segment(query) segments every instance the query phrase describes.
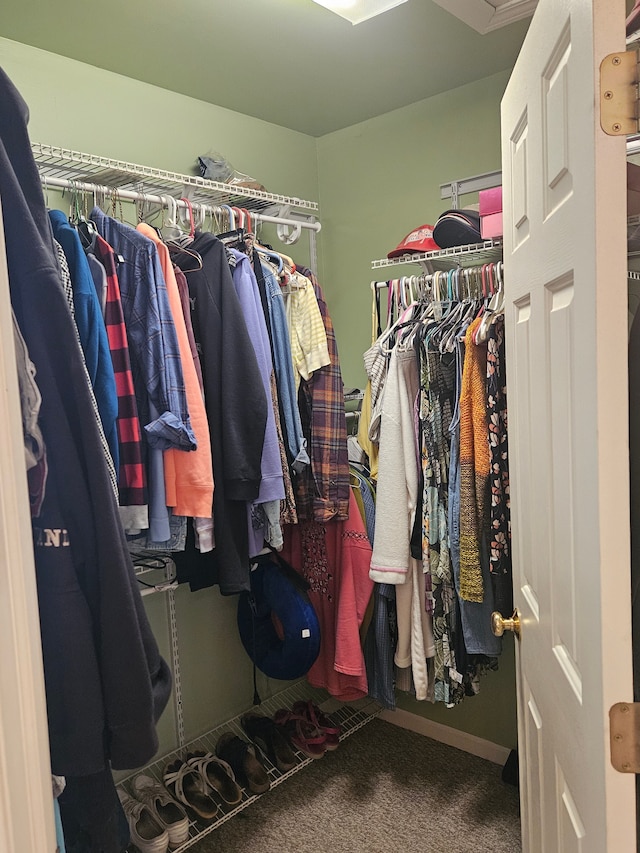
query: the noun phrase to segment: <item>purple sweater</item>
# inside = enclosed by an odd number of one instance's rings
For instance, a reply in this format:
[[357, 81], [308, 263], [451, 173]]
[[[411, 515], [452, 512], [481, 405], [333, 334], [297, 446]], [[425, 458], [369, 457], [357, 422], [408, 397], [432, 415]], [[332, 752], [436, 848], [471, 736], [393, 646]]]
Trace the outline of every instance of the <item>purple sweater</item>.
[[258, 497], [254, 503], [265, 503], [271, 501], [284, 499], [285, 495], [282, 467], [274, 414], [271, 399], [271, 375], [273, 368], [270, 343], [257, 282], [248, 257], [239, 251], [232, 249], [231, 253], [237, 262], [232, 274], [235, 287], [256, 356], [263, 382], [268, 404], [267, 419], [261, 463], [261, 472], [262, 478]]

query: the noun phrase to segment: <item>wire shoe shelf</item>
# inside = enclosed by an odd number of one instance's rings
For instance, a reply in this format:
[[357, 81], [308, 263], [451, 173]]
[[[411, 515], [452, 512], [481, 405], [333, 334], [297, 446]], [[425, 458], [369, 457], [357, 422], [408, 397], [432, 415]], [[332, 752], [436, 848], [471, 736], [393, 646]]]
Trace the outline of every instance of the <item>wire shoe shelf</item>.
[[[381, 712], [381, 705], [368, 698], [346, 705], [327, 697], [326, 692], [312, 687], [305, 682], [299, 682], [263, 701], [255, 710], [271, 718], [279, 708], [292, 706], [295, 701], [310, 699], [321, 707], [342, 729], [340, 737], [341, 742], [371, 721]], [[151, 776], [162, 784], [163, 772], [166, 765], [172, 761], [184, 758], [189, 751], [201, 750], [215, 754], [216, 743], [222, 734], [231, 732], [245, 740], [249, 740], [241, 725], [241, 714], [186, 744], [153, 763], [117, 783], [133, 795], [131, 784], [133, 778], [141, 773]], [[233, 807], [220, 801], [218, 815], [211, 821], [205, 821], [190, 814], [189, 839], [172, 852], [181, 853], [252, 804], [259, 797], [269, 796], [269, 792], [259, 795], [252, 794], [243, 788], [241, 802]], [[286, 773], [282, 773], [262, 754], [258, 753], [261, 762], [267, 771], [272, 788], [282, 783], [317, 759], [310, 758], [296, 751], [296, 765]]]

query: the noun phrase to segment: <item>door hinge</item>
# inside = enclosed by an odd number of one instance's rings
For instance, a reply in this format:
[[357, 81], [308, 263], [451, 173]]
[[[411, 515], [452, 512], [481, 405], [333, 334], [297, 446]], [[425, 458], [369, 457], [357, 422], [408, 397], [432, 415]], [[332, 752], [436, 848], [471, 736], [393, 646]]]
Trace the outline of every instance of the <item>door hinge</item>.
[[610, 741], [611, 763], [616, 770], [623, 773], [640, 773], [640, 703], [622, 702], [612, 706], [609, 712], [610, 726]]
[[634, 49], [607, 55], [600, 64], [600, 126], [607, 135], [622, 136], [639, 133], [638, 89], [639, 75], [638, 69], [639, 57], [638, 50]]

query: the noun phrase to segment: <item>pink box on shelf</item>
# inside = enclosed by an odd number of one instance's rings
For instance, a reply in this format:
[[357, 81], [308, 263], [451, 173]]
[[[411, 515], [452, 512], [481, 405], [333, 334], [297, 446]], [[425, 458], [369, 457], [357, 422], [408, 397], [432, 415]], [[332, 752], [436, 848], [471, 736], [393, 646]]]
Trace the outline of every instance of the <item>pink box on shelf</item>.
[[482, 217], [494, 214], [501, 213], [503, 209], [502, 198], [502, 186], [486, 189], [479, 192], [479, 212]]
[[481, 216], [481, 235], [483, 240], [493, 239], [503, 236], [503, 213], [500, 211], [492, 214]]

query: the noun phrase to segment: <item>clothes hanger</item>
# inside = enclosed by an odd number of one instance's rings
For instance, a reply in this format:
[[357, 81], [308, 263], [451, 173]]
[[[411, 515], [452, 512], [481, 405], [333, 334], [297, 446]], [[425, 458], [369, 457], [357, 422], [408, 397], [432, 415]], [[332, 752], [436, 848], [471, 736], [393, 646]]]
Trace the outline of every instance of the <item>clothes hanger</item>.
[[230, 231], [218, 234], [218, 238], [228, 247], [237, 249], [246, 253], [247, 249], [245, 239], [247, 232], [244, 226], [245, 222], [245, 217], [244, 213], [240, 208], [221, 204], [221, 208], [227, 211], [229, 218]]
[[499, 316], [504, 315], [504, 294], [502, 286], [502, 263], [498, 262], [495, 266], [492, 272], [496, 277], [496, 286], [486, 308], [481, 322], [476, 330], [474, 338], [475, 343], [481, 343], [487, 340], [491, 326]]
[[[171, 237], [172, 242], [176, 243], [182, 247], [187, 246], [193, 241], [195, 233], [195, 223], [192, 204], [191, 200], [186, 197], [181, 197], [180, 201], [185, 204], [188, 217], [187, 223], [184, 222], [182, 212], [176, 201], [176, 216], [175, 220], [177, 233]], [[182, 227], [188, 225], [188, 232], [184, 231]]]
[[[195, 266], [188, 268], [180, 268], [186, 274], [203, 269], [203, 262], [200, 254], [188, 246], [194, 239], [189, 235], [185, 234], [179, 227], [177, 221], [177, 215], [178, 207], [176, 199], [171, 196], [162, 196], [163, 206], [163, 215], [165, 206], [169, 211], [166, 221], [162, 221], [160, 229], [155, 229], [172, 254], [183, 253], [194, 260]], [[192, 208], [190, 214], [192, 219]]]
[[[98, 232], [94, 224], [88, 217], [85, 210], [81, 207], [78, 187], [74, 185], [72, 188], [72, 198], [70, 206], [69, 222], [76, 230], [81, 241], [83, 248], [88, 248], [92, 245]], [[84, 208], [87, 208], [85, 203]]]
[[227, 212], [228, 217], [229, 221], [229, 226], [228, 230], [232, 231], [236, 229], [236, 223], [235, 214], [230, 206], [226, 204], [220, 205], [220, 209]]
[[277, 266], [277, 273], [280, 274], [284, 268], [284, 262], [282, 257], [276, 252], [265, 248], [256, 242], [254, 245], [255, 250], [262, 256], [270, 260], [274, 261]]
[[174, 240], [182, 234], [182, 232], [178, 225], [177, 216], [178, 207], [176, 199], [169, 195], [167, 196], [162, 196], [163, 202], [166, 206], [168, 212], [166, 218], [161, 227], [162, 236], [165, 241]]

